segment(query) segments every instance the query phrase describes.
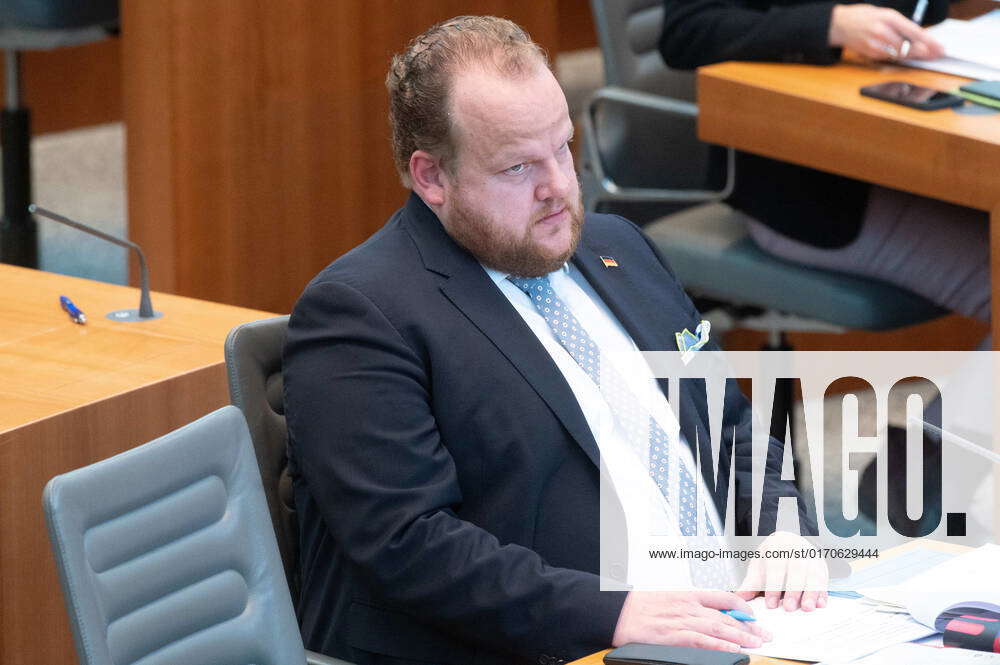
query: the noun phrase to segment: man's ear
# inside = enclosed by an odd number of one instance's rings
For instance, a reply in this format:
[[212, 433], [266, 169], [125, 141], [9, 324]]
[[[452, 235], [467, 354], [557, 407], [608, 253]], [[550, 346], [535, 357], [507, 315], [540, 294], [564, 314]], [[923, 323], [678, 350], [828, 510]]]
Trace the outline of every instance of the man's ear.
[[427, 205], [432, 207], [444, 205], [445, 200], [445, 188], [447, 176], [438, 159], [426, 151], [418, 150], [412, 153], [409, 163], [409, 172], [413, 189]]

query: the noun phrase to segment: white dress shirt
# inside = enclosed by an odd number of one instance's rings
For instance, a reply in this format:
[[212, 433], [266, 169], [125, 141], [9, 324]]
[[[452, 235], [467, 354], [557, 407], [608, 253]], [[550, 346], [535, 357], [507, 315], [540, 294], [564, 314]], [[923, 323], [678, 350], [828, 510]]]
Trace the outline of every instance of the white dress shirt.
[[[626, 516], [629, 544], [628, 579], [631, 584], [641, 579], [645, 588], [651, 576], [671, 580], [662, 588], [673, 588], [676, 583], [686, 584], [690, 581], [688, 561], [651, 560], [648, 554], [650, 534], [655, 534], [657, 547], [683, 547], [676, 510], [679, 464], [684, 464], [698, 484], [702, 498], [708, 495], [687, 445], [675, 443], [680, 441], [678, 420], [649, 367], [639, 354], [639, 349], [615, 316], [578, 270], [569, 263], [547, 276], [552, 288], [601, 350], [603, 363], [612, 362], [628, 386], [674, 443], [670, 448], [669, 485], [671, 500], [667, 500], [650, 477], [649, 460], [640, 457], [622, 434], [600, 389], [553, 335], [548, 325], [524, 292], [507, 278], [507, 274], [485, 267], [486, 272], [517, 311], [547, 351], [573, 391], [598, 446], [602, 463], [607, 471]], [[713, 502], [707, 499], [704, 519], [709, 519], [720, 528]]]

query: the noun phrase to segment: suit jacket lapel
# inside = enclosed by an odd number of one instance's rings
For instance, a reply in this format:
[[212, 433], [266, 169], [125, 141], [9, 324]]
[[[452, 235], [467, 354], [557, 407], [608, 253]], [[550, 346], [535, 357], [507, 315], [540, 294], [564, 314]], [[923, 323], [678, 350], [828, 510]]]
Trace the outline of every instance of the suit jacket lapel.
[[[641, 351], [666, 351], [677, 350], [674, 333], [692, 325], [686, 314], [675, 307], [661, 306], [643, 299], [640, 295], [657, 286], [642, 282], [631, 270], [627, 260], [622, 260], [617, 267], [604, 267], [601, 256], [613, 257], [619, 252], [613, 247], [605, 246], [597, 239], [585, 237], [573, 258], [573, 262], [615, 315]], [[681, 430], [689, 445], [694, 449], [697, 413], [689, 391], [679, 391], [681, 399], [670, 402], [681, 423]], [[659, 383], [662, 390], [669, 400], [668, 381], [662, 378]], [[670, 284], [664, 283], [662, 289], [670, 288]]]
[[595, 465], [599, 465], [598, 447], [592, 433], [568, 384], [542, 345], [475, 259], [449, 237], [432, 211], [412, 193], [405, 209], [407, 225], [420, 253], [426, 268], [448, 278], [442, 282], [441, 291], [505, 356], [545, 402]]
[[[606, 268], [601, 261], [601, 256], [613, 256], [618, 253], [611, 247], [604, 247], [598, 240], [585, 238], [572, 259], [575, 265], [616, 316], [641, 351], [667, 351], [675, 349], [674, 333], [691, 324], [683, 312], [645, 300], [640, 296], [658, 285], [640, 281], [641, 277], [634, 275], [627, 261], [623, 259], [619, 266]], [[667, 289], [670, 285], [664, 284], [662, 288]]]

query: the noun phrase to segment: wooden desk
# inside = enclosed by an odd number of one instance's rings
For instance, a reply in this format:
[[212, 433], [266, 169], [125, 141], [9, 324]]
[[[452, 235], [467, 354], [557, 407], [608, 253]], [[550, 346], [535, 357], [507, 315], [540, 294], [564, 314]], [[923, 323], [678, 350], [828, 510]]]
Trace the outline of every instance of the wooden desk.
[[[242, 322], [273, 316], [266, 312], [153, 293], [153, 305], [165, 317], [148, 323], [115, 323], [103, 317], [109, 311], [138, 305], [138, 290], [0, 264], [0, 596], [0, 664], [77, 663], [43, 517], [40, 493], [50, 477], [117, 453], [161, 435], [229, 402], [222, 347], [229, 329]], [[58, 296], [67, 294], [88, 316], [87, 326], [75, 325], [59, 307]]]
[[[992, 337], [994, 350], [1000, 350], [1000, 179], [995, 176], [1000, 160], [1000, 115], [963, 115], [947, 109], [930, 113], [860, 96], [861, 86], [891, 80], [903, 80], [941, 90], [952, 90], [967, 79], [939, 73], [884, 64], [870, 65], [843, 63], [829, 67], [764, 63], [729, 62], [703, 67], [698, 71], [699, 134], [703, 140], [986, 211], [990, 214], [990, 255], [992, 287]], [[1000, 467], [995, 468], [994, 538], [1000, 531]], [[1000, 432], [1000, 410], [994, 418], [994, 432]]]
[[831, 67], [762, 63], [728, 62], [701, 68], [698, 75], [699, 135], [703, 140], [986, 211], [991, 214], [991, 261], [993, 288], [994, 348], [1000, 348], [1000, 232], [1000, 179], [995, 176], [1000, 160], [1000, 115], [962, 115], [949, 110], [925, 112], [863, 97], [858, 91], [861, 86], [889, 80], [901, 80], [948, 91], [966, 80], [959, 77], [889, 65], [839, 64]]
[[[881, 560], [901, 555], [912, 549], [920, 547], [927, 547], [944, 551], [960, 553], [971, 548], [964, 546], [928, 540], [914, 540], [883, 552], [879, 558]], [[799, 665], [800, 661], [793, 661], [762, 656], [750, 656], [750, 665]], [[572, 662], [567, 665], [603, 665], [603, 657], [609, 650], [603, 650]], [[874, 564], [878, 560], [861, 560], [851, 565], [854, 570], [859, 570]]]

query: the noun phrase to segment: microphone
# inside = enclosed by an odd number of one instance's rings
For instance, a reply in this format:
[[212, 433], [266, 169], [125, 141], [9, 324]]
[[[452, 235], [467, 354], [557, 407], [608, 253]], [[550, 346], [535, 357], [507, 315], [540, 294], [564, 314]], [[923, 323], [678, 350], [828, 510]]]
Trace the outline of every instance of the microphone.
[[107, 318], [116, 321], [147, 321], [162, 317], [163, 313], [154, 311], [151, 303], [148, 273], [145, 257], [140, 247], [133, 242], [111, 235], [33, 204], [29, 204], [28, 209], [29, 214], [38, 215], [82, 231], [117, 245], [135, 250], [138, 256], [140, 271], [140, 284], [141, 292], [139, 309], [124, 309], [111, 312], [106, 315]]

